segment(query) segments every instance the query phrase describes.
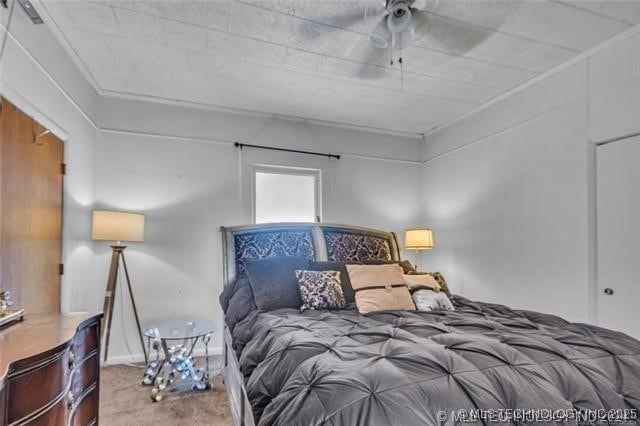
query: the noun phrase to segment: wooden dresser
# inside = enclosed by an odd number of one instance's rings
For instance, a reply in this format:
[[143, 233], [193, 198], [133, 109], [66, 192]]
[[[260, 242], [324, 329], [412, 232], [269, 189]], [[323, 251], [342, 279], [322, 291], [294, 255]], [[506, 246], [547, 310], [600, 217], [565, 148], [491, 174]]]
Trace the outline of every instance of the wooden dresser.
[[46, 426], [69, 425], [89, 425], [98, 423], [100, 356], [100, 321], [102, 314], [75, 313], [65, 315], [57, 314], [27, 315], [23, 321], [0, 329], [0, 425], [41, 425]]

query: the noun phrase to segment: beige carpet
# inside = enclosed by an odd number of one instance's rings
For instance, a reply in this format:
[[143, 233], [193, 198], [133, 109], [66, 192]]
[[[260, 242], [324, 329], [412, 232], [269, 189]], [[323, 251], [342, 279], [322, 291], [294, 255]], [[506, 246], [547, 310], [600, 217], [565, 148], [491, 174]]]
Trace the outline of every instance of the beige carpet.
[[231, 425], [232, 421], [227, 397], [220, 377], [216, 377], [213, 384], [213, 389], [201, 392], [166, 393], [164, 398], [159, 402], [152, 402], [150, 397], [151, 387], [140, 385], [144, 370], [142, 366], [137, 367], [120, 365], [106, 367], [101, 370], [100, 397], [100, 415], [99, 422], [101, 426], [158, 425], [164, 424], [173, 425]]

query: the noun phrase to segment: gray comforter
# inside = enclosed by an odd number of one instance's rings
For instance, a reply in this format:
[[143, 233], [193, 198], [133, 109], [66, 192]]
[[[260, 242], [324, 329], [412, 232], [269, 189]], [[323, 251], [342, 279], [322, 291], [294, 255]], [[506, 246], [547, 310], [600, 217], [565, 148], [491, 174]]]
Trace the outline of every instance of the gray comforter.
[[233, 328], [234, 343], [256, 419], [263, 425], [312, 425], [316, 424], [365, 425], [428, 425], [475, 420], [482, 423], [553, 423], [561, 421], [590, 424], [625, 418], [634, 423], [640, 404], [640, 342], [626, 335], [593, 326], [568, 322], [558, 317], [533, 312], [512, 310], [504, 306], [474, 302], [454, 296], [456, 311], [427, 313], [399, 311], [382, 312], [363, 316], [352, 310], [298, 312], [289, 308], [270, 312], [253, 311]]

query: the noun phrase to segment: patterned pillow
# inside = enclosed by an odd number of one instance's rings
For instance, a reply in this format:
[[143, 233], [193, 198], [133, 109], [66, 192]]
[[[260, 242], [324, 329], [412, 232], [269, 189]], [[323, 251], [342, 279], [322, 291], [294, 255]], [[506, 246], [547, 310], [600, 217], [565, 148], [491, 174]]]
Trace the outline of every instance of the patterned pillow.
[[308, 310], [337, 309], [345, 307], [345, 300], [340, 281], [340, 271], [328, 270], [324, 271], [296, 270], [295, 272], [299, 288], [302, 301], [301, 312]]
[[329, 261], [310, 261], [308, 269], [318, 271], [340, 271], [340, 282], [342, 290], [346, 303], [355, 303], [355, 294], [350, 281], [345, 262]]

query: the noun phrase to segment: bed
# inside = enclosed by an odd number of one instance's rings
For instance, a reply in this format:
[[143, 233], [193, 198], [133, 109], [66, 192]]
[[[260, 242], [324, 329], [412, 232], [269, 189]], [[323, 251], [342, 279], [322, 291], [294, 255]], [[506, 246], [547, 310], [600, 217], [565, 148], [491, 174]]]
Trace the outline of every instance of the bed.
[[[425, 425], [470, 422], [511, 424], [516, 423], [553, 423], [562, 422], [588, 424], [624, 421], [636, 424], [640, 407], [640, 342], [624, 334], [585, 324], [570, 323], [556, 316], [473, 301], [452, 295], [455, 311], [418, 312], [414, 311], [385, 311], [361, 315], [353, 307], [331, 311], [299, 311], [295, 309], [279, 309], [271, 311], [249, 310], [240, 318], [226, 318], [224, 331], [225, 383], [235, 425], [296, 425], [329, 424], [344, 425]], [[400, 260], [398, 241], [394, 233], [351, 226], [320, 224], [273, 224], [223, 228], [225, 292], [231, 293], [248, 260], [269, 257], [300, 256], [315, 260], [355, 262]]]

